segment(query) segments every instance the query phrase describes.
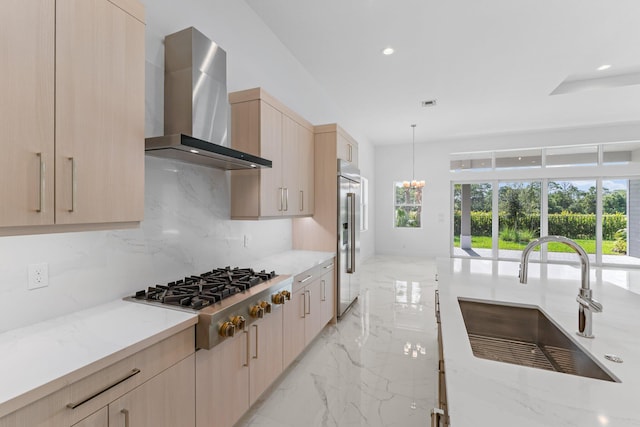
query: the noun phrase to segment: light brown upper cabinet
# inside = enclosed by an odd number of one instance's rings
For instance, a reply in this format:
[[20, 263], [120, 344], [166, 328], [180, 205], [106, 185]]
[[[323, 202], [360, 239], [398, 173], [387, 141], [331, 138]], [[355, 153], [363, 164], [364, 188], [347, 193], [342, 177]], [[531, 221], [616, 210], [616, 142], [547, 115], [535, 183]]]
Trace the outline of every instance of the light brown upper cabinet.
[[0, 28], [0, 63], [4, 74], [0, 84], [0, 126], [6, 136], [1, 140], [0, 177], [7, 184], [0, 187], [0, 234], [25, 234], [60, 230], [60, 225], [83, 225], [63, 230], [106, 228], [104, 224], [140, 222], [143, 217], [144, 185], [144, 10], [138, 0], [10, 0], [3, 4], [3, 10], [9, 17]]
[[231, 171], [231, 218], [236, 219], [249, 219], [302, 216], [311, 216], [314, 211], [314, 149], [313, 126], [308, 122], [260, 88], [230, 93], [232, 121], [231, 130], [231, 146], [236, 149], [271, 160], [272, 169]]

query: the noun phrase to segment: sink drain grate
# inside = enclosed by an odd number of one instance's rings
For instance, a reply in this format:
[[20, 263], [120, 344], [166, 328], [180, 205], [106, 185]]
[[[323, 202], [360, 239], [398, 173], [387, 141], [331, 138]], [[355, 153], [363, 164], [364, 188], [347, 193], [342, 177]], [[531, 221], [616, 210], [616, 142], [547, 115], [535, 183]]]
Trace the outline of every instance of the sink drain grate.
[[473, 352], [476, 357], [497, 361], [548, 370], [555, 371], [560, 370], [555, 367], [542, 350], [537, 345], [527, 342], [503, 339], [469, 334], [469, 338]]

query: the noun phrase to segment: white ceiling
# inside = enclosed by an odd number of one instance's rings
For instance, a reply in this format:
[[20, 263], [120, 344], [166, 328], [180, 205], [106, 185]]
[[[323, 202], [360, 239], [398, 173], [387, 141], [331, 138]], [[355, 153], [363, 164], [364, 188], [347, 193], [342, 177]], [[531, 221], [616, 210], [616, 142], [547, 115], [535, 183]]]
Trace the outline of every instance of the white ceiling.
[[[341, 0], [245, 0], [300, 62], [318, 81], [358, 128], [376, 145], [411, 142], [411, 123], [416, 123], [416, 142], [467, 135], [640, 121], [640, 85], [596, 89], [561, 95], [549, 95], [563, 80], [573, 75], [591, 75], [601, 64], [611, 64], [612, 68], [601, 73], [612, 74], [640, 67], [640, 0]], [[421, 108], [420, 101], [436, 98], [437, 107]], [[381, 55], [381, 49], [392, 46], [396, 52], [390, 56]]]

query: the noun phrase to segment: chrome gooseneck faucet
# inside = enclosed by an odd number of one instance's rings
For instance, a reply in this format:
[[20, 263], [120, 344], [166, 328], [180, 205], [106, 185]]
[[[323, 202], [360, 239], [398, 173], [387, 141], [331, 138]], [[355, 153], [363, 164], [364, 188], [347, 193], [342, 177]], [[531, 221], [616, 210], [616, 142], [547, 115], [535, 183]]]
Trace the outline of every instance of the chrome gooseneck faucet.
[[578, 329], [577, 334], [583, 337], [589, 338], [593, 338], [592, 327], [592, 312], [602, 312], [603, 306], [598, 302], [592, 299], [592, 292], [590, 288], [590, 276], [589, 278], [590, 266], [588, 256], [585, 250], [576, 242], [568, 238], [561, 236], [543, 236], [529, 243], [522, 252], [519, 275], [520, 283], [527, 284], [529, 255], [534, 248], [542, 244], [550, 242], [557, 242], [562, 243], [570, 247], [579, 255], [581, 262], [581, 287], [577, 299], [579, 305], [578, 318]]

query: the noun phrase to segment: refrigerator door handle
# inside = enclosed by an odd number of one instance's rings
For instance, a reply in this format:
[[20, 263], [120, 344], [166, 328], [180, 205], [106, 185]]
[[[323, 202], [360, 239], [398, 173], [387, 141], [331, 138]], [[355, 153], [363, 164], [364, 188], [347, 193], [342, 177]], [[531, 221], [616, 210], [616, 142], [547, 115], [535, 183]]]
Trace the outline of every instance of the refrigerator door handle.
[[355, 193], [347, 193], [347, 206], [348, 218], [347, 222], [348, 226], [347, 263], [347, 273], [351, 274], [355, 273], [355, 249], [354, 245], [355, 241], [355, 230], [354, 226], [355, 210]]

